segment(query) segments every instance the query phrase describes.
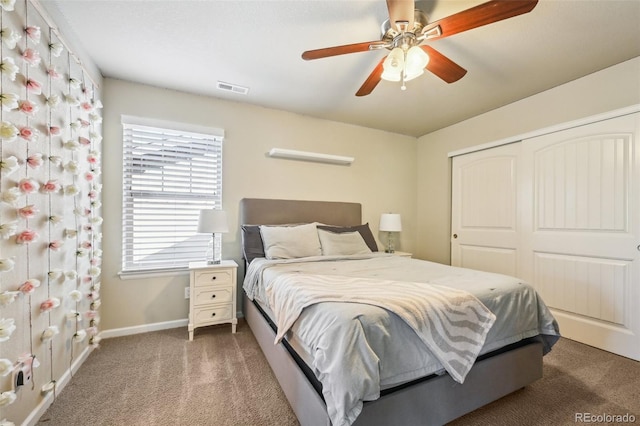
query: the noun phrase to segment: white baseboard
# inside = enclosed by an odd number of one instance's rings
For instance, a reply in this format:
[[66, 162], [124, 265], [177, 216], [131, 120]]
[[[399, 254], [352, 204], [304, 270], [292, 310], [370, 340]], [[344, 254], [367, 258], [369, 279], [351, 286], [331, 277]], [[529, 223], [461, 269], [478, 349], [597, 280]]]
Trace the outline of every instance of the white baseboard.
[[162, 330], [183, 327], [187, 327], [188, 323], [188, 319], [177, 320], [163, 322], [120, 328], [100, 331], [100, 337], [104, 339], [139, 334], [149, 332]]
[[86, 360], [90, 354], [95, 349], [91, 346], [87, 346], [80, 355], [64, 373], [56, 382], [55, 391], [50, 391], [31, 412], [21, 426], [33, 426], [37, 424], [42, 416], [44, 414], [54, 401], [54, 395], [59, 395], [67, 384], [71, 381], [72, 377]]

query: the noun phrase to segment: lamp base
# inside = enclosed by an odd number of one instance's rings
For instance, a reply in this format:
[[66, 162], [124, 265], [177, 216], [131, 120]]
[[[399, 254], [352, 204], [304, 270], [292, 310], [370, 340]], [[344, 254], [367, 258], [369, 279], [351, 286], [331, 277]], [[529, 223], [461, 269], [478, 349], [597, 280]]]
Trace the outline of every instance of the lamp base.
[[221, 262], [221, 260], [208, 260], [207, 263], [208, 264], [210, 265], [215, 264], [220, 264]]

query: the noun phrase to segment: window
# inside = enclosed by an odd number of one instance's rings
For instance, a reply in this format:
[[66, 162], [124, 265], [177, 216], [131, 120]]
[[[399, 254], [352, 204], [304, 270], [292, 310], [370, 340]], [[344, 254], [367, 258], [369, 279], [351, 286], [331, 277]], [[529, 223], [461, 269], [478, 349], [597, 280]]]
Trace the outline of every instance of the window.
[[222, 207], [222, 150], [223, 134], [222, 130], [188, 127], [178, 123], [170, 123], [123, 116], [123, 236], [122, 273], [185, 268], [190, 261], [203, 260], [210, 235], [196, 233], [199, 213], [201, 209]]

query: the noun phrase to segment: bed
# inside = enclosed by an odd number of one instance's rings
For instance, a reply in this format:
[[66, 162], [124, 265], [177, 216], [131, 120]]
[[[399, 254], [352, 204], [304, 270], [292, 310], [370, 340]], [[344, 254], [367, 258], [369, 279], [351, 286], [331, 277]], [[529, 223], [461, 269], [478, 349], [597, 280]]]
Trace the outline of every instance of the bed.
[[[244, 286], [244, 315], [301, 425], [441, 425], [529, 384], [542, 377], [542, 356], [551, 349], [559, 335], [556, 322], [532, 289], [513, 278], [476, 272], [375, 252], [368, 225], [361, 222], [361, 205], [357, 203], [261, 199], [243, 199], [240, 206], [244, 256], [247, 268]], [[464, 301], [483, 300], [484, 315], [474, 304], [471, 310], [485, 326], [472, 326], [482, 334], [452, 338], [466, 342], [462, 354], [471, 353], [470, 346], [476, 347], [469, 365], [462, 368], [459, 360], [448, 362], [448, 353], [456, 355], [456, 350], [441, 350], [451, 342], [442, 343], [437, 335], [427, 337], [423, 327], [413, 326], [411, 314], [388, 311], [403, 305], [389, 307], [383, 304], [394, 303], [390, 288], [395, 292], [418, 281], [429, 282], [428, 290], [421, 285], [417, 291], [440, 290], [464, 293], [480, 275], [487, 280], [483, 296], [475, 295]], [[285, 226], [306, 232], [319, 224], [327, 225], [320, 233], [326, 248], [333, 248], [335, 234], [345, 233], [338, 241], [342, 243], [348, 235], [359, 234], [369, 250], [343, 255], [304, 246], [301, 250], [313, 250], [300, 258], [277, 252], [279, 232], [290, 232]], [[355, 291], [356, 298], [367, 298], [368, 294], [357, 293], [363, 284], [373, 293], [380, 291], [384, 297], [370, 301], [341, 300], [342, 293], [329, 297], [318, 289], [339, 288], [341, 292]], [[327, 327], [343, 316], [356, 325], [348, 338], [348, 344], [336, 351], [342, 330], [352, 330], [343, 325]], [[498, 302], [510, 298], [519, 303], [508, 309], [522, 312], [510, 318]], [[514, 325], [534, 317], [538, 324], [534, 333], [529, 325], [526, 332], [516, 330]], [[306, 304], [283, 310], [299, 297], [290, 291], [303, 291]], [[512, 287], [515, 294], [486, 295]], [[344, 362], [336, 355], [349, 350]], [[349, 371], [354, 370], [354, 378], [343, 378]], [[378, 321], [387, 324], [381, 333]], [[419, 357], [420, 369], [412, 364]], [[312, 293], [321, 299], [308, 299]]]

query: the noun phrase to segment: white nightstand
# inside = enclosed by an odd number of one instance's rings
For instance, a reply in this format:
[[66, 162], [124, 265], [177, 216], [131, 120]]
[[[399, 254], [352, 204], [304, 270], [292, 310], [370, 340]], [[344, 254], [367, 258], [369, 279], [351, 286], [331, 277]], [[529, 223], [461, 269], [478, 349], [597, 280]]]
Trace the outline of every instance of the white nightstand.
[[219, 264], [208, 264], [204, 261], [189, 263], [190, 277], [190, 305], [188, 329], [189, 335], [189, 340], [193, 340], [194, 330], [199, 327], [225, 323], [232, 323], [232, 333], [235, 333], [237, 324], [236, 309], [237, 263], [232, 260], [224, 260]]

